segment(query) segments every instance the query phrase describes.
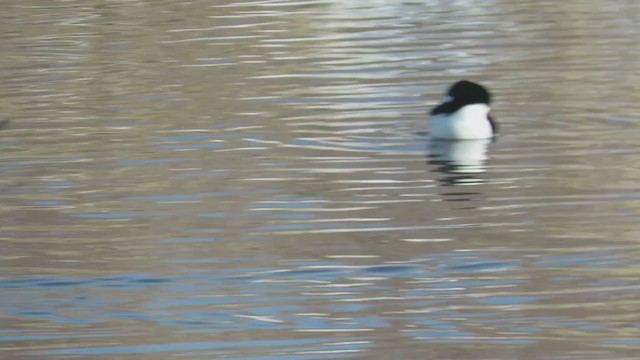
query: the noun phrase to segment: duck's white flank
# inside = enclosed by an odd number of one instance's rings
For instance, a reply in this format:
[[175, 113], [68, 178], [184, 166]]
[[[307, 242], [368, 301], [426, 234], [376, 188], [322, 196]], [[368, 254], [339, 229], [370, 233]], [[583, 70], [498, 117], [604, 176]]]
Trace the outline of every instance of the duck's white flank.
[[485, 139], [493, 137], [493, 132], [491, 124], [488, 118], [490, 107], [485, 104], [472, 104], [464, 106], [454, 113], [448, 114], [443, 113], [431, 116], [431, 129], [430, 134], [432, 138], [443, 139]]

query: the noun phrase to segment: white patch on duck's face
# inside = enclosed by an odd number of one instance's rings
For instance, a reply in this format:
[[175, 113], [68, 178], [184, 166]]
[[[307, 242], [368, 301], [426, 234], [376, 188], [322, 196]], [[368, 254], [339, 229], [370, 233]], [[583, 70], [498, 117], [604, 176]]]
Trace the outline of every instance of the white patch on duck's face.
[[434, 138], [447, 139], [485, 139], [493, 137], [493, 131], [490, 123], [488, 119], [488, 114], [490, 110], [489, 106], [485, 104], [473, 104], [464, 106], [454, 113], [450, 114], [438, 114], [432, 117], [431, 124], [431, 135]]
[[452, 101], [455, 99], [451, 96], [447, 95], [443, 100], [443, 103], [447, 103]]

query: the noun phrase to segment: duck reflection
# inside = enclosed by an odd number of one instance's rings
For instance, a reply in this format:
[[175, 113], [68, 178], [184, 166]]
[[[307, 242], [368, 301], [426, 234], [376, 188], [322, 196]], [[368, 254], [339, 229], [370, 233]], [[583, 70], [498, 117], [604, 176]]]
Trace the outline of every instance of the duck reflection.
[[486, 163], [488, 159], [488, 149], [491, 139], [476, 139], [472, 140], [432, 140], [429, 144], [429, 148], [428, 163], [436, 166], [433, 170], [447, 175], [442, 180], [445, 185], [470, 185], [484, 182], [484, 180], [476, 175], [486, 172]]

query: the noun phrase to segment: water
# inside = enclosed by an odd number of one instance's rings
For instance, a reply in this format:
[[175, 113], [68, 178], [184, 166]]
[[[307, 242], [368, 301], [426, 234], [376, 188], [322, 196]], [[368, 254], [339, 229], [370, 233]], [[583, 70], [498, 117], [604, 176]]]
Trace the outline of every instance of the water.
[[[4, 5], [1, 16], [0, 99], [3, 119], [11, 120], [0, 133], [0, 358], [5, 359], [390, 359], [633, 359], [640, 355], [639, 162], [640, 5], [631, 1], [475, 1], [227, 0], [171, 2], [22, 1]], [[426, 115], [450, 84], [463, 77], [479, 81], [491, 87], [503, 135], [494, 143], [429, 144]]]

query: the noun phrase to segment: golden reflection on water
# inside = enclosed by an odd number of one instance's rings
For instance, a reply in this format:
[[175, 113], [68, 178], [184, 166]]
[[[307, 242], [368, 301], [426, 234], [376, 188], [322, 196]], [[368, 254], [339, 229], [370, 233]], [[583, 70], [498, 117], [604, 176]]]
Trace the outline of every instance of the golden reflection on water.
[[[10, 358], [127, 357], [242, 358], [384, 358], [401, 353], [407, 358], [619, 358], [632, 356], [637, 347], [638, 248], [637, 135], [639, 6], [628, 2], [426, 2], [284, 1], [202, 2], [22, 2], [7, 6], [0, 18], [3, 55], [0, 59], [0, 120], [11, 119], [1, 132], [0, 281], [2, 320], [0, 350]], [[503, 133], [494, 143], [439, 144], [428, 142], [426, 112], [450, 83], [461, 78], [476, 79], [492, 86]]]

